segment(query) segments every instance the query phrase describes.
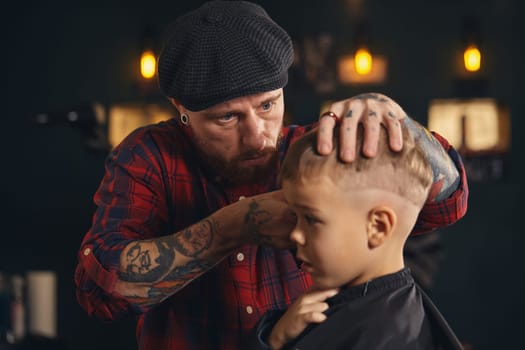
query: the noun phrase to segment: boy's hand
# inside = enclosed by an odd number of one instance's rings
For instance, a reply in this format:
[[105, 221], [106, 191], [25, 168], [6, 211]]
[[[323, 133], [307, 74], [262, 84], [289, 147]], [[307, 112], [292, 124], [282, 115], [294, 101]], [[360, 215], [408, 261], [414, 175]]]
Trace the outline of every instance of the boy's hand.
[[330, 289], [321, 291], [311, 291], [307, 292], [300, 297], [292, 304], [281, 318], [275, 325], [268, 339], [268, 342], [272, 349], [281, 349], [285, 344], [294, 339], [307, 327], [309, 323], [322, 323], [327, 317], [323, 312], [328, 309], [328, 304], [324, 301], [338, 293], [338, 289]]
[[325, 155], [329, 154], [333, 148], [332, 140], [333, 136], [333, 130], [336, 124], [336, 119], [340, 124], [340, 157], [343, 161], [350, 162], [355, 159], [356, 143], [356, 138], [358, 123], [362, 123], [364, 128], [363, 153], [368, 157], [376, 156], [381, 124], [387, 128], [389, 144], [392, 151], [400, 151], [402, 147], [402, 135], [400, 121], [406, 117], [404, 110], [395, 102], [387, 96], [377, 93], [364, 93], [351, 98], [333, 103], [328, 109], [329, 112], [323, 113], [319, 121], [318, 146], [318, 153]]

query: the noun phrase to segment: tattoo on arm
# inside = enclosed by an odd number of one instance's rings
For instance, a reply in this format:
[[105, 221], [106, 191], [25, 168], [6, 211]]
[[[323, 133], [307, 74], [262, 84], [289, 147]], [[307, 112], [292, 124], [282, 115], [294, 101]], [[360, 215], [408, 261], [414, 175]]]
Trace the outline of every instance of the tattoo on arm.
[[138, 242], [131, 247], [126, 254], [126, 273], [121, 273], [121, 278], [130, 282], [136, 282], [155, 281], [161, 278], [166, 273], [173, 262], [175, 257], [175, 253], [169, 246], [162, 242], [156, 242], [154, 243], [158, 250], [158, 254], [153, 253], [156, 257], [152, 258], [152, 253], [147, 248], [146, 242]]
[[193, 260], [185, 265], [176, 267], [165, 279], [165, 281], [154, 284], [148, 291], [148, 298], [159, 301], [174, 293], [184, 286], [188, 282], [199, 276], [203, 272], [211, 268], [213, 265], [206, 261], [202, 260]]
[[[217, 226], [215, 220], [208, 218], [176, 234], [152, 240], [138, 242], [131, 246], [126, 253], [125, 260], [125, 272], [120, 272], [120, 278], [127, 282], [137, 282], [134, 288], [125, 291], [132, 302], [142, 306], [153, 305], [167, 298], [185, 286], [189, 282], [214, 266], [217, 261], [213, 258], [207, 259], [204, 254], [211, 246]], [[175, 265], [175, 256], [184, 256], [183, 261], [192, 258], [182, 265]]]
[[260, 204], [256, 201], [252, 200], [249, 205], [249, 209], [244, 218], [244, 222], [243, 233], [254, 238], [256, 244], [271, 244], [271, 237], [266, 235], [261, 232], [261, 226], [270, 221], [270, 213], [267, 211], [260, 208]]
[[204, 251], [210, 248], [213, 236], [212, 236], [214, 224], [210, 219], [206, 219], [196, 226], [193, 226], [185, 230], [181, 234], [174, 237], [169, 237], [166, 239], [173, 248], [186, 256], [193, 257], [197, 257]]
[[[173, 267], [176, 254], [178, 253], [188, 257], [196, 258], [206, 250], [210, 248], [213, 239], [214, 223], [209, 218], [196, 224], [177, 234], [159, 238], [155, 240], [138, 242], [127, 251], [125, 259], [126, 259], [125, 273], [121, 273], [120, 277], [124, 280], [131, 282], [155, 282], [161, 280], [165, 276], [169, 274], [172, 278], [184, 278], [184, 275], [179, 275], [172, 273], [175, 271], [184, 272], [184, 269], [178, 269]], [[157, 249], [153, 252], [146, 247], [152, 247], [152, 243]]]
[[137, 283], [137, 288], [126, 289], [120, 293], [128, 297], [129, 301], [141, 307], [145, 307], [157, 304], [161, 302], [175, 293], [182, 288], [189, 282], [197, 277], [204, 271], [214, 266], [202, 260], [192, 260], [185, 265], [176, 267], [164, 280], [149, 284]]
[[447, 198], [458, 188], [460, 180], [459, 173], [452, 160], [439, 142], [432, 135], [428, 130], [410, 118], [407, 117], [403, 119], [403, 123], [413, 135], [416, 142], [423, 150], [431, 166], [433, 174], [433, 184], [429, 194], [428, 201], [440, 201]]

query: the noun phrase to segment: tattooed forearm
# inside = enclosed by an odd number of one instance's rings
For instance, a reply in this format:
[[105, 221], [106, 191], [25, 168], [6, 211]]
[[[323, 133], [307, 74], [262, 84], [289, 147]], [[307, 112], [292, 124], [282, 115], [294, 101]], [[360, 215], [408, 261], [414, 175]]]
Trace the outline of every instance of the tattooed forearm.
[[160, 281], [147, 285], [140, 285], [135, 288], [130, 288], [125, 290], [120, 294], [127, 296], [132, 303], [145, 307], [157, 304], [174, 294], [190, 282], [212, 267], [214, 266], [210, 262], [202, 260], [192, 260], [186, 264], [175, 268], [164, 278]]
[[167, 239], [170, 245], [176, 250], [186, 256], [193, 257], [197, 257], [205, 250], [209, 249], [213, 240], [214, 228], [217, 225], [213, 220], [207, 219], [195, 226], [195, 225], [183, 231], [182, 234]]
[[176, 292], [189, 282], [197, 277], [205, 271], [211, 268], [213, 265], [206, 261], [202, 260], [194, 260], [183, 266], [176, 267], [165, 279], [162, 283], [157, 283], [148, 290], [148, 297], [154, 299], [158, 299], [159, 301], [167, 296]]
[[197, 259], [199, 260], [193, 260], [184, 265], [176, 267], [177, 268], [173, 269], [165, 279], [168, 281], [173, 281], [177, 280], [188, 281], [193, 279], [203, 272], [214, 266], [209, 261]]
[[261, 231], [261, 226], [270, 221], [270, 212], [261, 209], [259, 204], [254, 200], [252, 200], [249, 205], [249, 209], [244, 218], [244, 224], [243, 228], [244, 234], [248, 237], [253, 237], [253, 241], [257, 244], [271, 244], [271, 237], [264, 235]]
[[121, 279], [130, 282], [155, 282], [164, 279], [169, 274], [173, 279], [186, 277], [182, 274], [184, 269], [174, 267], [175, 259], [178, 253], [187, 257], [196, 258], [206, 250], [210, 248], [212, 242], [215, 223], [210, 219], [206, 219], [197, 224], [192, 226], [177, 234], [163, 237], [155, 240], [135, 242], [125, 253], [125, 258], [124, 267], [120, 274]]
[[415, 140], [425, 153], [433, 171], [433, 184], [429, 194], [428, 201], [440, 201], [447, 198], [458, 188], [460, 180], [459, 173], [452, 160], [438, 141], [432, 135], [428, 130], [416, 122], [407, 117], [403, 119], [403, 123], [413, 135]]
[[[146, 242], [138, 242], [129, 249], [126, 254], [126, 272], [119, 274], [121, 278], [127, 281], [134, 282], [143, 282], [147, 281], [151, 282], [159, 279], [168, 272], [175, 258], [175, 252], [164, 242], [159, 241], [157, 242], [148, 241]], [[153, 243], [156, 248], [156, 251], [151, 251], [146, 247], [152, 247], [152, 244], [147, 243]]]
[[212, 243], [216, 241], [213, 236], [218, 233], [218, 224], [214, 218], [210, 217], [177, 233], [152, 240], [139, 241], [132, 243], [125, 248], [121, 257], [120, 278], [115, 289], [119, 294], [127, 297], [131, 303], [141, 306], [154, 305], [169, 297], [184, 287], [193, 280], [213, 267], [226, 254], [221, 250], [216, 251], [212, 249]]

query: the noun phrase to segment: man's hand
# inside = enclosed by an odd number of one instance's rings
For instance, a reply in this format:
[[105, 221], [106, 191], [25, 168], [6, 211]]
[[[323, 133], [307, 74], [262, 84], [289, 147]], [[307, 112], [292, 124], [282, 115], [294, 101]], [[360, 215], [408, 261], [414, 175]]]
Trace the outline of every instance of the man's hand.
[[235, 204], [242, 206], [239, 210], [241, 217], [241, 234], [243, 238], [247, 240], [247, 243], [268, 245], [277, 248], [292, 248], [294, 245], [290, 238], [290, 234], [296, 223], [296, 216], [290, 209], [281, 190], [271, 192], [245, 198]]
[[[384, 124], [387, 130], [390, 148], [394, 151], [400, 151], [403, 145], [400, 121], [406, 117], [404, 110], [395, 102], [387, 96], [377, 93], [366, 93], [344, 100], [333, 103], [328, 109], [337, 116], [341, 124], [340, 131], [340, 157], [343, 161], [350, 162], [355, 159], [357, 126], [359, 122], [363, 124], [364, 130], [363, 152], [366, 157], [373, 157], [376, 155], [379, 138], [380, 124]], [[336, 124], [335, 118], [323, 115], [319, 122], [318, 145], [318, 153], [325, 155], [329, 154], [333, 148], [332, 140], [333, 136], [333, 130]]]
[[268, 339], [268, 343], [272, 349], [281, 349], [285, 344], [294, 339], [311, 323], [322, 323], [327, 317], [323, 312], [328, 309], [328, 304], [324, 301], [338, 293], [338, 289], [331, 289], [320, 291], [310, 291], [304, 294], [293, 303], [275, 325]]

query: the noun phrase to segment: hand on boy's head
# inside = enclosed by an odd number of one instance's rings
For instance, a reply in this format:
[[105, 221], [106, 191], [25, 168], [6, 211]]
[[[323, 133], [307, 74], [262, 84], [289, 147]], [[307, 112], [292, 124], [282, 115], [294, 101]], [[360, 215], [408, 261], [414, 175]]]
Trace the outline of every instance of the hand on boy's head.
[[242, 233], [243, 237], [249, 237], [250, 243], [261, 244], [270, 246], [281, 249], [291, 248], [295, 247], [294, 243], [290, 240], [290, 233], [296, 223], [296, 217], [289, 207], [284, 197], [282, 190], [278, 190], [272, 192], [266, 193], [243, 199], [236, 204], [245, 207], [239, 211], [244, 214], [243, 219]]
[[[339, 151], [341, 159], [346, 162], [350, 162], [355, 159], [357, 126], [360, 122], [364, 127], [363, 154], [368, 157], [374, 157], [377, 153], [377, 147], [379, 140], [379, 132], [381, 124], [385, 125], [388, 132], [389, 146], [394, 151], [400, 151], [403, 146], [401, 127], [400, 121], [406, 117], [404, 110], [395, 102], [386, 96], [378, 93], [366, 93], [344, 100], [333, 103], [328, 110], [334, 113], [340, 124]], [[318, 153], [325, 155], [329, 154], [334, 148], [333, 141], [333, 130], [336, 125], [335, 118], [323, 113], [319, 122], [318, 141]]]

